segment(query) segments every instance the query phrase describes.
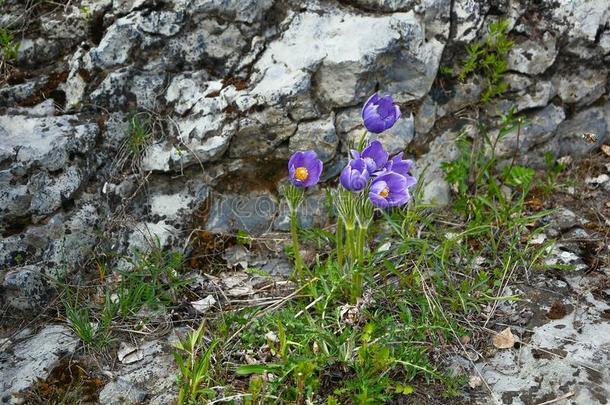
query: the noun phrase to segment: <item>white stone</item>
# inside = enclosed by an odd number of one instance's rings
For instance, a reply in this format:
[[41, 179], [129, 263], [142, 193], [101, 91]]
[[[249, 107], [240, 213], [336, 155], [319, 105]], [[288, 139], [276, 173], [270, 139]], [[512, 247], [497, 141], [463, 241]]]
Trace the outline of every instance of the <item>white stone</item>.
[[34, 336], [16, 344], [9, 357], [7, 352], [0, 354], [0, 397], [7, 398], [13, 403], [19, 403], [15, 395], [20, 391], [29, 387], [39, 379], [44, 380], [59, 363], [61, 359], [74, 353], [77, 347], [79, 340], [69, 328], [63, 325], [49, 324]]

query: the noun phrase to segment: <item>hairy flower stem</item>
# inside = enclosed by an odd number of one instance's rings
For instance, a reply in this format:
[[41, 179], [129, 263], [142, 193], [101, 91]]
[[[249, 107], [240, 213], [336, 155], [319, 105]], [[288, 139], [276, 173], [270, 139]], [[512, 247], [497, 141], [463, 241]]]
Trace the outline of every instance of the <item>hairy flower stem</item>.
[[364, 259], [364, 249], [366, 234], [366, 228], [362, 227], [359, 226], [357, 230], [357, 245], [356, 249], [357, 251], [357, 255], [356, 259], [360, 265], [363, 265]]
[[356, 304], [358, 299], [362, 297], [362, 273], [360, 267], [357, 265], [352, 268], [351, 278], [350, 299], [351, 304]]
[[350, 299], [352, 304], [356, 304], [357, 300], [362, 297], [362, 290], [364, 262], [364, 247], [366, 235], [366, 228], [358, 226], [355, 230], [356, 238], [354, 249], [354, 262], [351, 271], [351, 278]]
[[297, 224], [298, 220], [296, 208], [290, 210], [290, 214], [291, 230], [293, 249], [295, 258], [295, 265], [293, 274], [293, 278], [297, 280], [302, 281], [302, 261], [298, 244], [297, 231]]
[[346, 224], [346, 253], [350, 260], [350, 267], [353, 267], [353, 265], [355, 261], [355, 252], [356, 250], [354, 244], [354, 230], [353, 225], [349, 227], [349, 224]]
[[337, 222], [336, 235], [337, 258], [338, 265], [339, 269], [343, 268], [344, 257], [343, 230], [343, 222], [340, 217]]

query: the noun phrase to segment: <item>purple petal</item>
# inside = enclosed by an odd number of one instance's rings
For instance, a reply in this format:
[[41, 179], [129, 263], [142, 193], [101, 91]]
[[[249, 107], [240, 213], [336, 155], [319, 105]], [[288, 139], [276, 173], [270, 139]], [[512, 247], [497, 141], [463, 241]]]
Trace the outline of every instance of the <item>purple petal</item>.
[[321, 160], [317, 159], [307, 167], [309, 176], [308, 177], [303, 184], [305, 188], [306, 187], [310, 187], [318, 183], [321, 174], [323, 169], [323, 164]]
[[392, 97], [389, 95], [381, 98], [378, 102], [378, 107], [377, 111], [379, 115], [383, 118], [384, 118], [394, 113], [393, 102]]
[[373, 181], [373, 182], [370, 189], [370, 192], [375, 194], [378, 195], [383, 190], [387, 187], [387, 186], [386, 182], [382, 179], [380, 181], [380, 176]]
[[359, 174], [353, 171], [352, 173], [351, 184], [351, 189], [354, 191], [359, 191], [365, 188], [369, 178], [368, 173], [369, 172], [365, 171], [364, 174]]
[[406, 183], [406, 187], [410, 187], [416, 184], [417, 184], [417, 180], [415, 177], [407, 175], [406, 177], [405, 175]]
[[296, 151], [291, 157], [288, 163], [288, 167], [298, 167], [302, 166], [303, 152], [299, 151]]
[[355, 159], [349, 162], [349, 166], [353, 169], [358, 171], [359, 172], [366, 170], [366, 165], [364, 160], [360, 158], [356, 159]]
[[378, 195], [378, 193], [373, 193], [374, 192], [369, 192], [369, 198], [372, 204], [380, 208], [387, 208], [389, 205], [388, 201], [384, 198]]
[[348, 163], [348, 165], [341, 171], [340, 178], [340, 182], [343, 187], [349, 190], [351, 189], [351, 168]]
[[317, 156], [316, 152], [312, 150], [308, 150], [308, 151], [301, 152], [302, 154], [302, 160], [301, 165], [309, 169], [309, 165], [310, 166], [317, 160]]
[[398, 193], [406, 189], [406, 181], [405, 177], [393, 172], [390, 172], [379, 177], [378, 179], [386, 182], [390, 190], [390, 193]]
[[370, 158], [374, 160], [377, 166], [375, 170], [381, 169], [387, 161], [389, 156], [387, 152], [384, 148], [381, 142], [377, 140], [373, 140], [362, 152], [362, 157], [366, 158]]
[[365, 118], [365, 113], [371, 106], [375, 105], [378, 101], [378, 93], [374, 93], [365, 103], [362, 109], [361, 114], [361, 115], [364, 121]]
[[409, 198], [409, 194], [407, 189], [406, 188], [399, 192], [393, 193], [389, 193], [391, 194], [387, 197], [388, 203], [392, 206], [397, 206], [405, 204], [408, 200]]
[[364, 118], [364, 124], [368, 131], [369, 131], [376, 134], [383, 132], [386, 128], [385, 129], [385, 124], [383, 120], [379, 118], [379, 116], [375, 114]]

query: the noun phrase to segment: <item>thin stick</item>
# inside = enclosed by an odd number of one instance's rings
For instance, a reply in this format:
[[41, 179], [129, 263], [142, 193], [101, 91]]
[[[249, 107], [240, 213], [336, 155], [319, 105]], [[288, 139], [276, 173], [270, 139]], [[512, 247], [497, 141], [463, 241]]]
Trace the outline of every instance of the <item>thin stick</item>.
[[538, 405], [547, 405], [553, 403], [569, 398], [575, 394], [575, 391], [571, 391], [566, 394], [560, 397], [558, 397], [554, 399], [537, 404]]

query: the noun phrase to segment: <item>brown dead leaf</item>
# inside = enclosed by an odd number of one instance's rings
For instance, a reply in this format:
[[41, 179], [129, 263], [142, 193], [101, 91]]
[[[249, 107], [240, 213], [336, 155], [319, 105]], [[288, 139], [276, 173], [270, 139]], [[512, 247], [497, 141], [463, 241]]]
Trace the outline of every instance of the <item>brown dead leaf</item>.
[[546, 315], [548, 319], [554, 320], [561, 319], [567, 315], [567, 311], [566, 308], [560, 301], [556, 300], [552, 305], [550, 309]]
[[602, 144], [601, 147], [602, 152], [607, 156], [610, 156], [610, 146], [605, 144]]
[[508, 349], [514, 346], [516, 340], [509, 326], [501, 332], [495, 335], [492, 340], [494, 346], [499, 349]]
[[469, 344], [471, 341], [471, 337], [467, 335], [463, 335], [465, 336], [461, 336], [460, 339], [461, 343], [465, 345]]

